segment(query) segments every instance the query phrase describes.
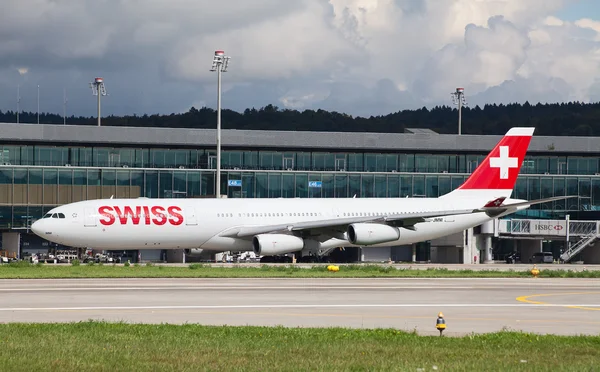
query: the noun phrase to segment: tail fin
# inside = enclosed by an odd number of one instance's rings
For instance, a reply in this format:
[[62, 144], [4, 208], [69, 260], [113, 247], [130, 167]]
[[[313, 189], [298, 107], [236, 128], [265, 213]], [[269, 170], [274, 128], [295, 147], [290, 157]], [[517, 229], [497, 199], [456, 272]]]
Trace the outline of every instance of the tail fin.
[[488, 201], [497, 198], [509, 198], [512, 193], [526, 153], [533, 135], [535, 128], [531, 127], [516, 127], [510, 129], [472, 174], [459, 188], [441, 197], [455, 196], [464, 197], [474, 197]]

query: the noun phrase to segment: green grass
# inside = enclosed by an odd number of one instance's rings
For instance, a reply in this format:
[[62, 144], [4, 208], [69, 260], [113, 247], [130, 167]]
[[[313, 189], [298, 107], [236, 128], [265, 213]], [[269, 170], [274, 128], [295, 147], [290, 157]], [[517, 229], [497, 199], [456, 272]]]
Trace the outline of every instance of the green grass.
[[0, 370], [5, 371], [249, 371], [306, 371], [310, 370], [331, 371], [432, 371], [436, 366], [438, 371], [548, 371], [595, 370], [600, 359], [600, 337], [584, 336], [543, 336], [508, 332], [460, 337], [421, 336], [391, 329], [365, 330], [330, 328], [315, 329], [272, 327], [245, 327], [185, 325], [151, 325], [93, 322], [63, 324], [0, 324]]
[[[67, 265], [41, 264], [35, 265], [22, 261], [5, 265], [0, 265], [0, 279], [102, 278], [283, 278], [328, 278], [343, 277], [347, 278], [404, 277], [430, 277], [434, 278], [443, 277], [532, 277], [528, 269], [506, 271], [492, 270], [450, 270], [443, 268], [431, 268], [424, 270], [403, 268], [399, 269], [385, 265], [340, 265], [340, 272], [329, 272], [326, 265], [317, 265], [306, 268], [290, 265], [259, 265], [252, 267], [245, 266], [217, 267], [200, 264], [192, 264], [185, 266], [133, 265], [129, 266], [108, 264], [102, 265], [95, 264]], [[600, 270], [581, 271], [567, 270], [541, 270], [539, 277], [586, 278], [600, 278]]]

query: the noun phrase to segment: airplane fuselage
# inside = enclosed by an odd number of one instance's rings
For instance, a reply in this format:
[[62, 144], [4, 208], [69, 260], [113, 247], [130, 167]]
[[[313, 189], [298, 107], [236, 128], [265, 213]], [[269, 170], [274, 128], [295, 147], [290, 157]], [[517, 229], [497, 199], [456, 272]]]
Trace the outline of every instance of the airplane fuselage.
[[[249, 251], [253, 249], [252, 240], [220, 236], [223, 232], [240, 226], [247, 227], [344, 218], [379, 216], [407, 213], [454, 210], [481, 206], [477, 200], [432, 198], [298, 199], [140, 199], [108, 199], [79, 202], [55, 208], [49, 214], [59, 212], [65, 216], [61, 222], [51, 218], [51, 228], [45, 228], [42, 220], [38, 228], [45, 239], [61, 244], [76, 247], [88, 247], [98, 249], [189, 249], [198, 248], [214, 251]], [[400, 228], [399, 239], [369, 246], [385, 246], [409, 244], [428, 240], [455, 233], [488, 221], [492, 218], [483, 212], [431, 218], [416, 224], [414, 230]], [[344, 231], [334, 238], [328, 237], [328, 244], [338, 247], [363, 246], [350, 243]], [[321, 238], [317, 235], [304, 238], [318, 240], [324, 246]]]

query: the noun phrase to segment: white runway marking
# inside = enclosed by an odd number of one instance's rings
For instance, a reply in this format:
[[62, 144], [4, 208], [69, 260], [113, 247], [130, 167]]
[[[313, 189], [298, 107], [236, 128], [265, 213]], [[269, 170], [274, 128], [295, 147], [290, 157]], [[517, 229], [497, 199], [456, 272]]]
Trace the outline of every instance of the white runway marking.
[[[346, 289], [350, 290], [401, 289], [442, 290], [454, 289], [458, 290], [479, 289], [513, 289], [516, 287], [530, 288], [532, 283], [514, 286], [507, 288], [501, 284], [496, 286], [490, 285], [458, 286], [448, 285], [359, 285], [324, 285], [313, 283], [299, 283], [298, 285], [276, 286], [232, 285], [207, 284], [205, 285], [190, 285], [136, 286], [75, 286], [39, 287], [33, 286], [18, 288], [0, 288], [0, 292], [25, 292], [42, 291], [46, 292], [77, 291], [126, 291], [149, 290], [202, 290], [211, 289], [216, 290], [220, 289], [227, 290], [321, 290], [327, 289], [334, 290], [341, 290]], [[581, 282], [579, 285], [571, 284], [543, 283], [535, 282], [535, 288], [549, 287], [552, 288], [560, 288], [581, 287]]]
[[208, 305], [154, 306], [94, 306], [72, 307], [44, 307], [38, 308], [32, 307], [0, 308], [0, 312], [17, 312], [40, 311], [63, 311], [124, 310], [175, 310], [196, 309], [200, 310], [205, 309], [275, 309], [318, 308], [408, 308], [431, 307], [441, 308], [448, 307], [483, 308], [524, 307], [600, 307], [598, 304], [514, 304], [509, 304], [328, 304], [291, 304], [239, 305]]
[[294, 286], [220, 286], [208, 285], [206, 286], [177, 286], [143, 287], [65, 287], [43, 288], [8, 288], [0, 289], [0, 292], [12, 292], [43, 291], [110, 291], [147, 290], [183, 290], [220, 289], [251, 290], [276, 290], [274, 289], [286, 290], [339, 289], [430, 289], [485, 289], [485, 287], [429, 286], [326, 286], [316, 285]]
[[[251, 290], [356, 290], [399, 289], [441, 290], [447, 290], [451, 289], [455, 290], [496, 289], [502, 289], [503, 286], [459, 286], [443, 285], [433, 286], [413, 285], [397, 286], [391, 285], [367, 286], [359, 286], [304, 284], [300, 284], [296, 286], [263, 286], [241, 285], [216, 285], [211, 284], [207, 285], [177, 286], [178, 285], [122, 287], [124, 286], [94, 287], [81, 287], [77, 286], [65, 287], [34, 287], [12, 288], [0, 288], [0, 292], [52, 292], [75, 291], [128, 291], [151, 290], [238, 290], [242, 290], [246, 291]], [[546, 284], [538, 285], [536, 282], [536, 288], [550, 287], [553, 288], [565, 288], [576, 287], [571, 284], [562, 285], [560, 284]], [[526, 289], [531, 287], [531, 285], [522, 285]]]

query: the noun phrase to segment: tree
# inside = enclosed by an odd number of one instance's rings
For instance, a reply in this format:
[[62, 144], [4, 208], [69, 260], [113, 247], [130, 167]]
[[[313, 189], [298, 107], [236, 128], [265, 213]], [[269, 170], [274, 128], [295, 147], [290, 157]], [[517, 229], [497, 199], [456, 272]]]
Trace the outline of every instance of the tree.
[[[403, 110], [388, 114], [369, 117], [356, 117], [343, 113], [320, 110], [303, 110], [282, 109], [273, 105], [260, 108], [248, 108], [241, 113], [226, 109], [222, 110], [222, 128], [227, 129], [237, 129], [295, 131], [381, 132], [388, 133], [404, 132], [405, 128], [428, 128], [443, 134], [452, 134], [457, 132], [458, 113], [456, 108], [447, 106], [437, 106], [429, 109], [425, 107], [415, 110]], [[508, 128], [516, 126], [535, 126], [537, 135], [572, 136], [600, 136], [600, 103], [585, 104], [580, 102], [545, 104], [538, 103], [534, 105], [527, 102], [523, 104], [487, 104], [483, 107], [462, 107], [462, 134], [504, 134]], [[105, 117], [101, 123], [105, 126], [155, 127], [168, 128], [216, 128], [216, 110], [205, 107], [199, 108], [191, 107], [187, 113], [162, 115], [152, 114]], [[96, 117], [76, 117], [72, 116], [67, 118], [67, 124], [88, 125], [96, 125]], [[59, 114], [41, 113], [39, 122], [50, 124], [63, 124], [63, 118]], [[37, 121], [36, 113], [24, 112], [20, 114], [20, 123], [33, 123]], [[0, 122], [16, 122], [16, 113], [12, 111], [0, 112]]]

